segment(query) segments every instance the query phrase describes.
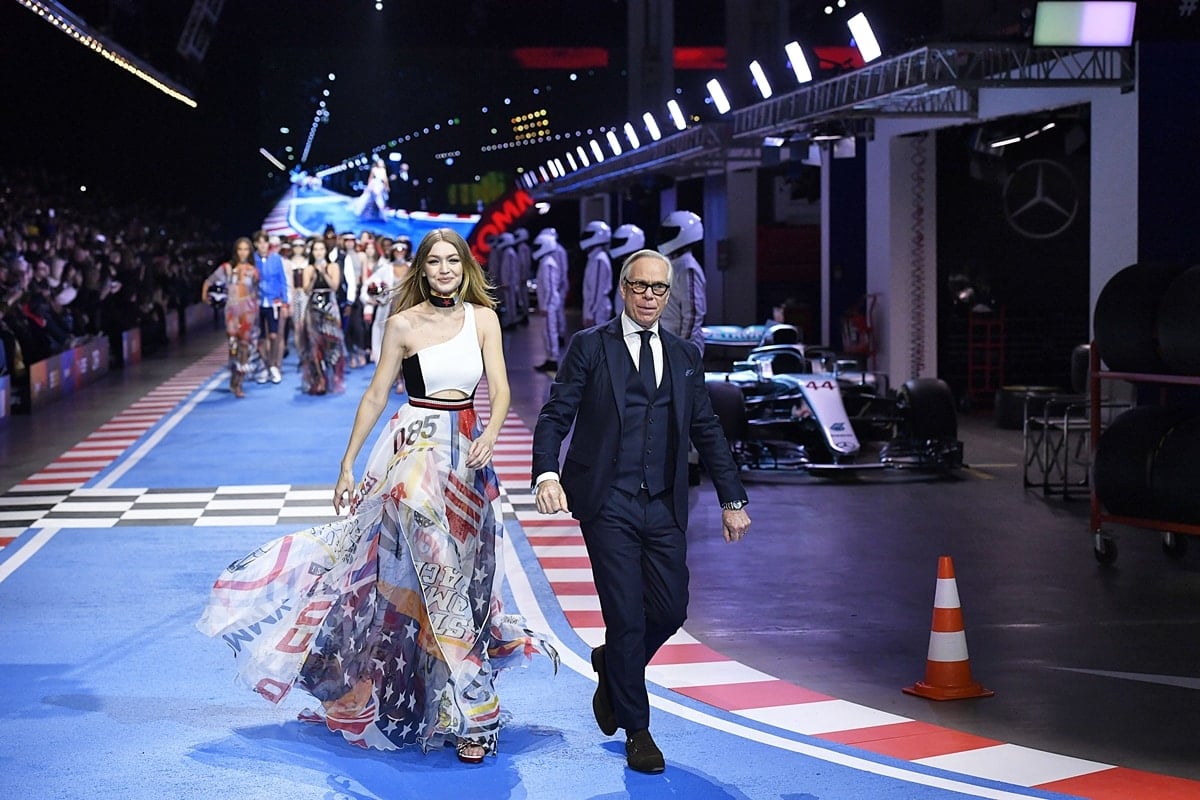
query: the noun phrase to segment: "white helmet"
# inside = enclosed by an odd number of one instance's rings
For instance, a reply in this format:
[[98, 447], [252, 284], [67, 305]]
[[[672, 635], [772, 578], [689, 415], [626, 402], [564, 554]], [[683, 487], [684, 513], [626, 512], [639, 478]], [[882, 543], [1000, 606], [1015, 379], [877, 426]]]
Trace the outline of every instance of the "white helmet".
[[677, 210], [667, 215], [660, 224], [658, 250], [662, 255], [669, 255], [703, 239], [703, 225], [700, 217], [694, 213], [689, 211]]
[[535, 239], [543, 236], [548, 235], [557, 241], [558, 237], [556, 229], [551, 227], [547, 227], [549, 228], [544, 228], [540, 231]]
[[519, 227], [513, 231], [516, 243], [526, 242], [529, 241], [529, 230], [523, 227]]
[[513, 233], [507, 232], [503, 232], [495, 237], [495, 239], [492, 245], [494, 249], [497, 249], [514, 246], [516, 242], [516, 239]]
[[558, 245], [557, 239], [544, 231], [535, 238], [531, 255], [533, 259], [541, 259], [542, 257], [556, 253]]
[[636, 225], [630, 224], [623, 224], [614, 231], [611, 238], [613, 245], [610, 251], [611, 257], [618, 257], [627, 255], [645, 247], [645, 235], [642, 229]]
[[581, 249], [585, 250], [598, 245], [608, 245], [611, 239], [611, 230], [609, 225], [605, 222], [601, 220], [594, 220], [587, 223], [581, 232], [581, 239], [579, 243]]

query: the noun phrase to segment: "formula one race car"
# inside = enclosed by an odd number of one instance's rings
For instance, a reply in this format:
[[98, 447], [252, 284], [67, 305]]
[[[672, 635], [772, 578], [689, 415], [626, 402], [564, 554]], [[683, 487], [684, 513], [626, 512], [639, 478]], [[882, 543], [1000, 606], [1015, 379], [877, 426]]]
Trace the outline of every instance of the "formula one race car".
[[833, 353], [784, 344], [755, 347], [728, 372], [706, 372], [706, 380], [712, 403], [740, 466], [751, 469], [797, 469], [827, 476], [847, 471], [887, 468], [942, 470], [962, 467], [963, 444], [957, 439], [957, 419], [953, 397], [946, 383], [933, 377], [909, 380], [897, 391], [890, 391], [885, 374], [860, 370], [856, 361], [838, 360]]

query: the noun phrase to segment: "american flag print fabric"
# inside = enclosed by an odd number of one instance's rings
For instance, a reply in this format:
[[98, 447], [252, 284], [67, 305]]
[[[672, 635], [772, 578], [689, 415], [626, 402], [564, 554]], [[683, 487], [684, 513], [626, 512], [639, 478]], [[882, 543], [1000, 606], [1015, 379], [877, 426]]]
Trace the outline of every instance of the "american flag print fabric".
[[222, 638], [235, 652], [239, 681], [275, 703], [297, 686], [321, 703], [299, 715], [302, 721], [321, 722], [358, 746], [388, 750], [414, 744], [426, 750], [464, 738], [480, 741], [491, 751], [505, 718], [494, 685], [497, 674], [508, 667], [526, 664], [538, 653], [550, 658], [556, 670], [559, 655], [543, 635], [529, 630], [522, 616], [506, 612], [502, 600], [504, 532], [498, 480], [491, 465], [469, 470], [463, 463], [480, 428], [474, 408], [440, 409], [403, 405], [374, 445], [346, 518], [280, 537], [230, 565], [216, 581], [198, 627], [206, 635]]

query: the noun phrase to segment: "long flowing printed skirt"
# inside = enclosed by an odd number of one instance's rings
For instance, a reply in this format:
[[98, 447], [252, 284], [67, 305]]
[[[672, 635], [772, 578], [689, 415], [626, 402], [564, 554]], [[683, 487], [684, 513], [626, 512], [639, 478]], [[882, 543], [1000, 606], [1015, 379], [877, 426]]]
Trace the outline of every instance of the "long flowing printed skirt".
[[469, 737], [492, 751], [503, 719], [494, 683], [497, 673], [541, 653], [558, 665], [558, 654], [542, 635], [529, 631], [522, 617], [504, 612], [501, 596], [504, 535], [496, 474], [490, 465], [474, 471], [463, 464], [479, 428], [474, 410], [465, 402], [416, 401], [401, 408], [374, 446], [347, 518], [282, 537], [230, 565], [216, 582], [198, 628], [211, 637], [221, 636], [235, 653], [240, 681], [276, 703], [296, 684], [320, 701], [322, 709], [311, 716], [360, 746], [389, 750], [413, 743], [425, 749]]
[[309, 299], [306, 310], [305, 335], [300, 355], [301, 371], [301, 389], [310, 394], [340, 393], [344, 392], [344, 378], [346, 349], [340, 314], [332, 292], [326, 290], [321, 298], [316, 297], [317, 292]]
[[258, 338], [259, 308], [257, 295], [250, 295], [238, 299], [230, 298], [225, 305], [226, 330], [230, 341], [230, 369], [235, 372], [247, 370], [247, 363], [239, 358], [239, 350], [244, 349], [240, 358], [249, 358], [256, 347]]

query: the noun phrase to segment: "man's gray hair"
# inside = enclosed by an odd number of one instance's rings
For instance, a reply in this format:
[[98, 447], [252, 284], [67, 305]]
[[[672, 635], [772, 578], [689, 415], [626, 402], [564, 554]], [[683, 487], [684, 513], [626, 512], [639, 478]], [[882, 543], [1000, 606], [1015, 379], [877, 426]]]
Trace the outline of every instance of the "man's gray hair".
[[670, 259], [656, 250], [650, 249], [643, 249], [630, 254], [624, 261], [620, 270], [619, 279], [622, 283], [626, 280], [633, 262], [641, 258], [651, 258], [661, 261], [667, 268], [667, 281], [668, 285], [673, 284], [673, 267]]

